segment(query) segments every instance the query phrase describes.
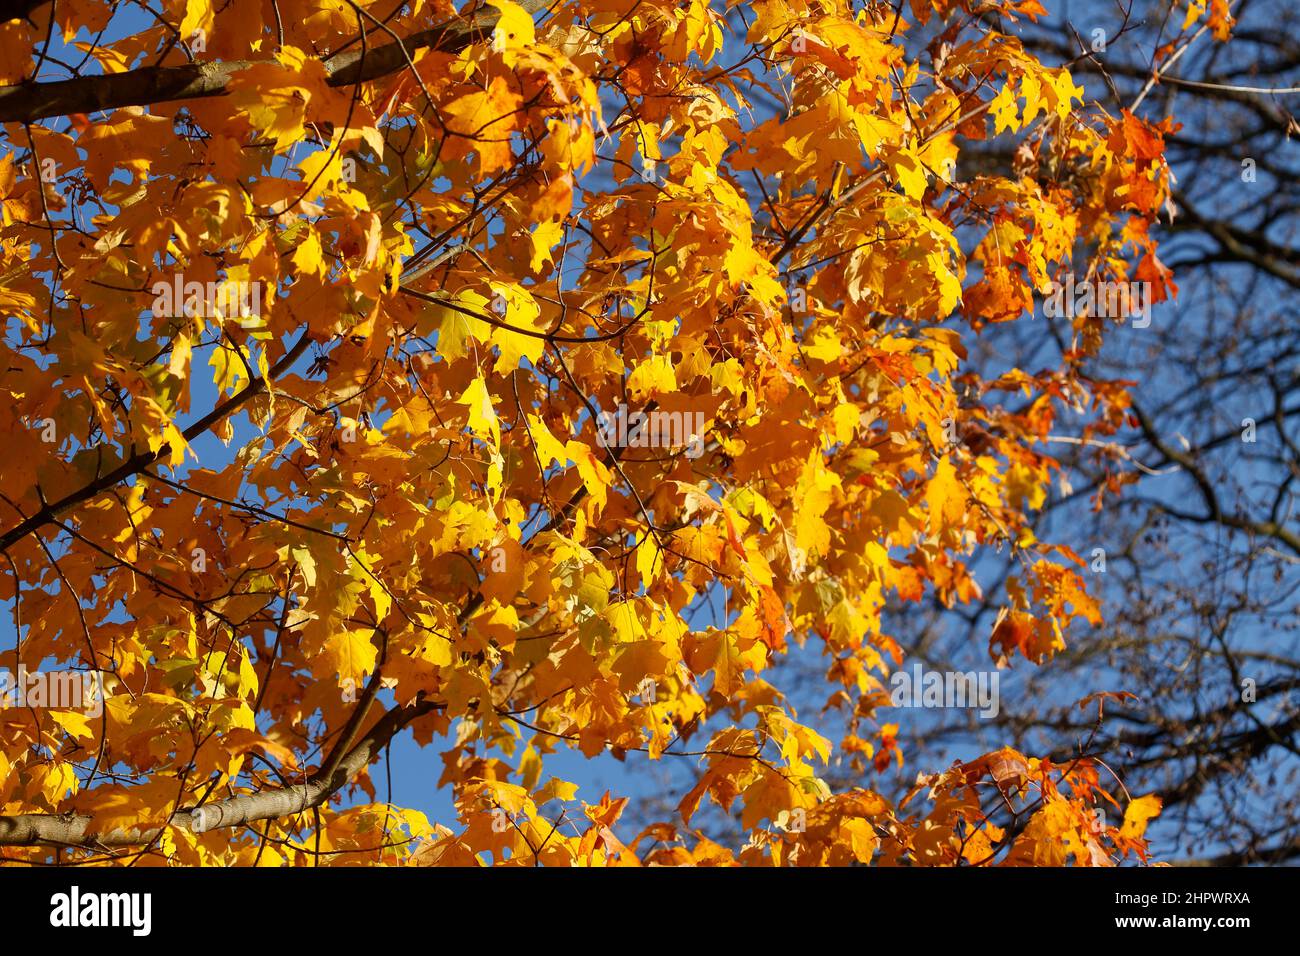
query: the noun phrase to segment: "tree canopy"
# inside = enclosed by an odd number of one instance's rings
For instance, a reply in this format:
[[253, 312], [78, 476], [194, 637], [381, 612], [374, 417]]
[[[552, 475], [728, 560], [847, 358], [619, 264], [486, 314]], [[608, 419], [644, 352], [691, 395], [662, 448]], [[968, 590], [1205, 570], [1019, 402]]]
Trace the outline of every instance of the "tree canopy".
[[[453, 5], [447, 0], [167, 0], [154, 4], [32, 2], [0, 28], [0, 299], [5, 315], [0, 545], [13, 668], [101, 675], [102, 707], [25, 706], [0, 710], [0, 842], [6, 859], [230, 865], [476, 864], [1110, 865], [1149, 857], [1144, 832], [1161, 800], [1127, 790], [1085, 739], [1063, 756], [1002, 747], [946, 767], [923, 767], [902, 799], [885, 798], [871, 778], [902, 763], [907, 713], [890, 710], [890, 675], [911, 666], [909, 637], [886, 627], [884, 609], [933, 600], [954, 611], [988, 601], [996, 616], [977, 637], [992, 669], [1042, 667], [1102, 617], [1069, 541], [1038, 538], [1034, 518], [1062, 473], [1046, 440], [1063, 418], [1088, 442], [1105, 442], [1134, 420], [1125, 382], [1092, 374], [1090, 362], [1133, 310], [1071, 309], [1052, 362], [975, 366], [968, 350], [996, 325], [1040, 323], [1034, 309], [1065, 281], [1144, 290], [1150, 306], [1178, 293], [1153, 237], [1173, 190], [1164, 149], [1179, 125], [1085, 99], [1069, 68], [1043, 64], [1015, 30], [1046, 13], [1037, 0], [852, 4], [843, 0], [562, 0]], [[546, 771], [557, 750], [691, 762], [696, 781], [668, 818], [629, 830], [626, 795], [588, 793]], [[458, 818], [441, 821], [379, 799], [380, 760], [396, 734], [414, 735], [455, 795]], [[817, 661], [824, 703], [849, 719], [838, 741], [818, 733], [774, 676], [781, 660]], [[1177, 11], [1168, 56], [1204, 32], [1226, 41], [1233, 21], [1217, 0]], [[745, 841], [724, 846], [692, 824], [705, 803], [738, 814]], [[1009, 554], [1014, 570], [989, 594], [970, 569], [989, 550]], [[1096, 685], [1074, 711], [1095, 725], [1127, 695]], [[995, 141], [1011, 154], [1001, 171], [968, 160]]]

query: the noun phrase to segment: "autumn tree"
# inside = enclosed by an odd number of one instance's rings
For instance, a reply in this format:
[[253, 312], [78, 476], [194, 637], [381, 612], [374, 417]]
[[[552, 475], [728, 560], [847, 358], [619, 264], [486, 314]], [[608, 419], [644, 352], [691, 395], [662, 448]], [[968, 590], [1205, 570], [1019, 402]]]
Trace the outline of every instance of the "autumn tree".
[[[1300, 650], [1296, 637], [1300, 573], [1300, 541], [1295, 532], [1300, 370], [1294, 299], [1300, 280], [1300, 147], [1296, 143], [1300, 66], [1296, 7], [1274, 1], [1231, 4], [1232, 22], [1187, 16], [1190, 10], [1158, 0], [1054, 11], [1020, 32], [1025, 45], [1051, 64], [1067, 66], [1104, 109], [1129, 108], [1153, 121], [1172, 114], [1181, 126], [1166, 138], [1166, 156], [1177, 185], [1153, 228], [1180, 288], [1177, 301], [1156, 308], [1151, 326], [1114, 334], [1084, 367], [1093, 378], [1127, 382], [1133, 414], [1114, 436], [1086, 436], [1081, 419], [1059, 420], [1049, 440], [1062, 470], [1033, 521], [1037, 535], [1070, 542], [1089, 564], [1083, 575], [1101, 604], [1106, 626], [1082, 635], [1050, 666], [1004, 679], [1001, 713], [980, 721], [961, 711], [932, 711], [904, 742], [905, 758], [924, 767], [991, 737], [1034, 752], [1065, 756], [1086, 738], [1134, 792], [1158, 794], [1165, 808], [1154, 830], [1163, 860], [1219, 866], [1293, 862], [1300, 853], [1297, 744], [1300, 728]], [[1001, 613], [997, 589], [990, 586], [982, 599], [955, 616], [933, 601], [887, 609], [886, 625], [908, 636], [907, 651], [935, 668], [968, 667], [973, 647]], [[1045, 326], [1010, 322], [972, 344], [967, 362], [979, 369], [1042, 365], [1070, 344], [1063, 320], [1043, 315]], [[1136, 696], [1106, 710], [1110, 719], [1095, 737], [1093, 716], [1071, 705], [1077, 695], [1096, 685], [1130, 691]], [[989, 140], [963, 152], [969, 170], [1010, 170], [1016, 144]], [[985, 551], [976, 573], [991, 586], [1017, 569], [1013, 556]], [[799, 683], [817, 695], [815, 667], [799, 661]], [[897, 779], [877, 786], [888, 795], [909, 785]]]
[[[1172, 188], [1164, 151], [1177, 122], [1084, 102], [1068, 67], [1044, 65], [1016, 31], [1046, 13], [1036, 0], [853, 5], [837, 0], [515, 2], [229, 0], [124, 4], [25, 3], [0, 29], [0, 98], [5, 452], [0, 528], [13, 669], [93, 675], [102, 707], [27, 703], [3, 711], [1, 839], [7, 860], [209, 864], [664, 864], [1103, 865], [1148, 858], [1143, 832], [1160, 801], [1127, 792], [1087, 744], [1059, 756], [1003, 748], [922, 774], [899, 800], [862, 781], [830, 787], [828, 767], [880, 772], [899, 760], [907, 723], [876, 720], [910, 640], [883, 626], [887, 602], [997, 603], [998, 615], [975, 639], [1003, 667], [1040, 667], [1101, 618], [1074, 550], [1033, 530], [1057, 467], [1046, 439], [1064, 411], [1088, 417], [1086, 436], [1111, 436], [1133, 413], [1123, 386], [1087, 372], [1108, 335], [1132, 317], [1082, 310], [1056, 329], [1069, 340], [1049, 364], [982, 370], [968, 351], [996, 326], [1031, 324], [1036, 300], [1063, 280], [1144, 285], [1157, 302], [1177, 292], [1151, 233]], [[671, 816], [633, 832], [619, 823], [627, 797], [583, 793], [545, 770], [557, 749], [683, 762], [695, 780]], [[459, 817], [441, 822], [377, 799], [375, 767], [399, 733], [435, 750]], [[824, 690], [854, 715], [838, 741], [802, 723], [773, 666], [785, 657], [820, 660]], [[703, 802], [738, 811], [745, 839], [722, 846], [691, 826]], [[1016, 565], [994, 594], [971, 573], [980, 554], [1002, 549]], [[1005, 170], [974, 171], [965, 158], [997, 142], [1015, 158]], [[1192, 19], [1226, 30], [1225, 11], [1197, 6]], [[1083, 705], [1098, 716], [1117, 702], [1101, 692]]]

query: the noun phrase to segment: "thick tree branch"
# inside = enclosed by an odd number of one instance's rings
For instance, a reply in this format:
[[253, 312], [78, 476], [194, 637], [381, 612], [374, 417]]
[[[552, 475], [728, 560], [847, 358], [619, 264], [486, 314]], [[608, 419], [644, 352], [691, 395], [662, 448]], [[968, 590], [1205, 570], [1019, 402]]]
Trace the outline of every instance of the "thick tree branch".
[[[197, 832], [234, 827], [257, 821], [280, 818], [322, 805], [375, 759], [394, 735], [417, 718], [442, 708], [443, 704], [421, 700], [388, 710], [333, 768], [324, 767], [300, 785], [239, 796], [210, 804], [196, 810], [178, 812], [171, 819], [171, 825]], [[0, 818], [0, 846], [56, 845], [107, 848], [149, 845], [164, 831], [160, 826], [115, 830], [105, 833], [94, 833], [90, 816], [24, 814]]]
[[[44, 118], [165, 102], [225, 95], [233, 76], [241, 71], [272, 60], [232, 60], [135, 69], [116, 74], [87, 76], [52, 82], [31, 82], [0, 88], [0, 122], [33, 122]], [[468, 19], [456, 19], [390, 44], [365, 51], [356, 48], [324, 59], [331, 87], [351, 86], [396, 72], [407, 66], [409, 56], [422, 48], [455, 53], [490, 35], [500, 15], [489, 8]], [[547, 6], [546, 0], [521, 0], [520, 5], [531, 14]]]

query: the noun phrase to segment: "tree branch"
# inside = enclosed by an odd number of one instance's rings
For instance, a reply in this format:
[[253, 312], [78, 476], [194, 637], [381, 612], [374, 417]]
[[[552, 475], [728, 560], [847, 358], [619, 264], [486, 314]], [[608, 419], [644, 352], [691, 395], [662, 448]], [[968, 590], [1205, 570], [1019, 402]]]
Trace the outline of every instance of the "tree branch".
[[[193, 810], [178, 812], [170, 820], [171, 825], [198, 832], [235, 827], [257, 821], [283, 817], [322, 805], [375, 759], [393, 736], [415, 719], [442, 708], [445, 704], [418, 700], [410, 704], [388, 710], [370, 730], [333, 768], [323, 767], [300, 785], [241, 795]], [[149, 845], [164, 831], [162, 826], [115, 830], [105, 833], [93, 833], [91, 817], [74, 815], [25, 814], [0, 817], [0, 846], [52, 845], [103, 848]]]
[[[0, 553], [22, 539], [55, 519], [64, 512], [144, 470], [172, 452], [170, 445], [164, 442], [157, 450], [135, 453], [110, 472], [56, 501], [48, 503], [14, 527], [0, 536]], [[266, 389], [268, 381], [258, 378], [184, 430], [182, 434], [187, 443], [192, 441]], [[304, 330], [300, 338], [270, 371], [270, 378], [275, 378], [293, 364], [306, 348], [310, 340], [308, 331]]]
[[[52, 82], [29, 82], [0, 88], [0, 122], [33, 122], [43, 118], [181, 100], [220, 96], [226, 94], [231, 80], [238, 72], [273, 60], [229, 60], [169, 66], [146, 67], [115, 74], [87, 76]], [[467, 20], [458, 18], [391, 44], [365, 51], [356, 48], [324, 59], [329, 85], [337, 87], [351, 86], [405, 69], [409, 55], [422, 48], [455, 53], [490, 35], [500, 15], [488, 8]], [[530, 14], [547, 6], [546, 0], [520, 0], [520, 6]]]

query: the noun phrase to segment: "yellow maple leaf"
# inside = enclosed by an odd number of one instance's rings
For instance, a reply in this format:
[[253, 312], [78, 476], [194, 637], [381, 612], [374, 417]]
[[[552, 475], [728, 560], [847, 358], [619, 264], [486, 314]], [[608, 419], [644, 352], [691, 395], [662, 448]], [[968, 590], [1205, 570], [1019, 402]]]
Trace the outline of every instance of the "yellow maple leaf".
[[1162, 809], [1162, 800], [1158, 795], [1150, 794], [1132, 800], [1126, 808], [1120, 834], [1121, 838], [1134, 839], [1142, 837], [1150, 820], [1158, 816]]
[[493, 37], [493, 47], [499, 51], [514, 49], [531, 45], [535, 42], [535, 25], [529, 13], [520, 5], [509, 0], [489, 0], [489, 4], [499, 10], [501, 14], [494, 28]]
[[359, 630], [343, 630], [327, 638], [322, 648], [321, 657], [327, 671], [338, 675], [340, 679], [359, 682], [375, 668], [378, 651], [369, 633]]
[[564, 227], [562, 222], [558, 220], [548, 220], [537, 225], [530, 234], [530, 241], [532, 249], [530, 261], [530, 268], [537, 272], [546, 261], [553, 261], [553, 249], [564, 237]]
[[535, 446], [537, 455], [544, 470], [554, 463], [565, 464], [567, 457], [566, 446], [557, 440], [543, 421], [537, 415], [527, 414], [526, 420], [530, 437]]
[[468, 425], [473, 433], [481, 437], [489, 437], [493, 446], [499, 446], [500, 442], [499, 420], [496, 414], [491, 396], [487, 389], [486, 383], [482, 377], [476, 377], [466, 388], [457, 401], [469, 409]]

